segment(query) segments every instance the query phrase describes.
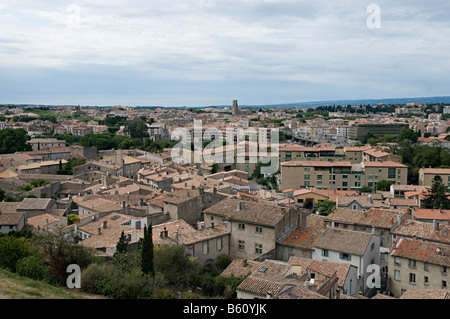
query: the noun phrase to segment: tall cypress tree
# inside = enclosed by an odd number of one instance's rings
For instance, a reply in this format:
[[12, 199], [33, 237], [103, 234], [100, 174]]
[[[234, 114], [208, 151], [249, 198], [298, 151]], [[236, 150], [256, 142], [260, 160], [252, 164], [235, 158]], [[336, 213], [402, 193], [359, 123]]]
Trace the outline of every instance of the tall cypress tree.
[[128, 244], [124, 234], [124, 231], [122, 231], [121, 235], [118, 242], [116, 246], [116, 253], [127, 253], [128, 251]]
[[142, 261], [141, 266], [143, 273], [152, 275], [153, 276], [155, 272], [154, 269], [154, 257], [153, 248], [152, 229], [152, 225], [150, 224], [148, 228], [144, 225], [144, 234], [142, 250]]

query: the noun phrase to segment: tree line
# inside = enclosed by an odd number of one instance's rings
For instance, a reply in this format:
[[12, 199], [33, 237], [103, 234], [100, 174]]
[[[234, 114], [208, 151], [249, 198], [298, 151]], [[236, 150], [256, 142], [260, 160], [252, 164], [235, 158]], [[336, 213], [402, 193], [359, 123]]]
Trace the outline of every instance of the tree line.
[[[245, 277], [237, 277], [225, 278], [219, 275], [229, 264], [232, 260], [229, 255], [223, 254], [217, 258], [214, 269], [206, 271], [201, 267], [197, 259], [189, 256], [183, 246], [171, 245], [154, 245], [152, 239], [152, 227], [144, 228], [144, 237], [139, 243], [136, 249], [131, 249], [123, 232], [118, 240], [115, 253], [112, 258], [106, 259], [99, 257], [94, 249], [77, 244], [76, 238], [69, 240], [61, 235], [55, 235], [50, 233], [42, 234], [34, 234], [29, 231], [11, 232], [7, 234], [0, 234], [0, 267], [23, 276], [57, 286], [65, 286], [68, 277], [67, 266], [73, 263], [81, 267], [81, 291], [117, 299], [132, 299], [147, 298], [156, 299], [179, 298], [178, 291], [182, 293], [182, 298], [194, 298], [217, 297], [222, 298], [225, 290], [229, 292], [228, 298], [235, 297], [236, 289]], [[201, 294], [190, 292], [197, 287], [201, 287]]]

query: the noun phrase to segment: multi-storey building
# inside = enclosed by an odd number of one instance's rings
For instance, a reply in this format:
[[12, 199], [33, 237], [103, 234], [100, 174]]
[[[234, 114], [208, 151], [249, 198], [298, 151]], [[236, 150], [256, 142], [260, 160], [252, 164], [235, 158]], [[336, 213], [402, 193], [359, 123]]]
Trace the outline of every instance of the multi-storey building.
[[333, 162], [329, 161], [291, 161], [281, 163], [281, 190], [314, 187], [320, 189], [353, 190], [358, 190], [365, 185], [376, 189], [378, 182], [384, 180], [390, 181], [394, 184], [400, 185], [407, 183], [407, 166], [399, 163], [389, 161], [385, 162], [362, 162], [358, 164], [353, 164], [348, 161], [337, 161]]
[[450, 245], [438, 244], [420, 240], [403, 238], [398, 238], [394, 243], [388, 255], [388, 263], [389, 285], [391, 293], [396, 297], [399, 297], [408, 290], [423, 289], [449, 289], [449, 285], [450, 249]]

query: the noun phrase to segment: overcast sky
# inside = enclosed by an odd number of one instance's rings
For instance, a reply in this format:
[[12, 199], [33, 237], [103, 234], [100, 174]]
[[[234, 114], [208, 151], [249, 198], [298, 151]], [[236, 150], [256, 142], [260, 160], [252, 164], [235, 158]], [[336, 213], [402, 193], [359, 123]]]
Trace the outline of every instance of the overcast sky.
[[[268, 104], [344, 99], [450, 96], [450, 0], [385, 0], [381, 1], [349, 0], [203, 0], [199, 1], [99, 0], [82, 1], [38, 0], [1, 0], [0, 5], [0, 103], [72, 104], [91, 105], [138, 105], [189, 106], [230, 105], [235, 98], [242, 105]], [[380, 9], [379, 20], [376, 11], [367, 10], [372, 3]]]

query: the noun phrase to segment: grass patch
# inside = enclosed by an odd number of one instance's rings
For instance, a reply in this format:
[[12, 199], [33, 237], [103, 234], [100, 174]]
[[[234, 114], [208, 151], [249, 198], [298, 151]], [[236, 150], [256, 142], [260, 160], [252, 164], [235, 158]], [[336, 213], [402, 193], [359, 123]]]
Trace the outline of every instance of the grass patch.
[[26, 277], [20, 276], [4, 269], [0, 269], [0, 299], [104, 299], [104, 297], [82, 293], [77, 289], [71, 289], [64, 287], [59, 287], [53, 286], [41, 281], [36, 281]]

